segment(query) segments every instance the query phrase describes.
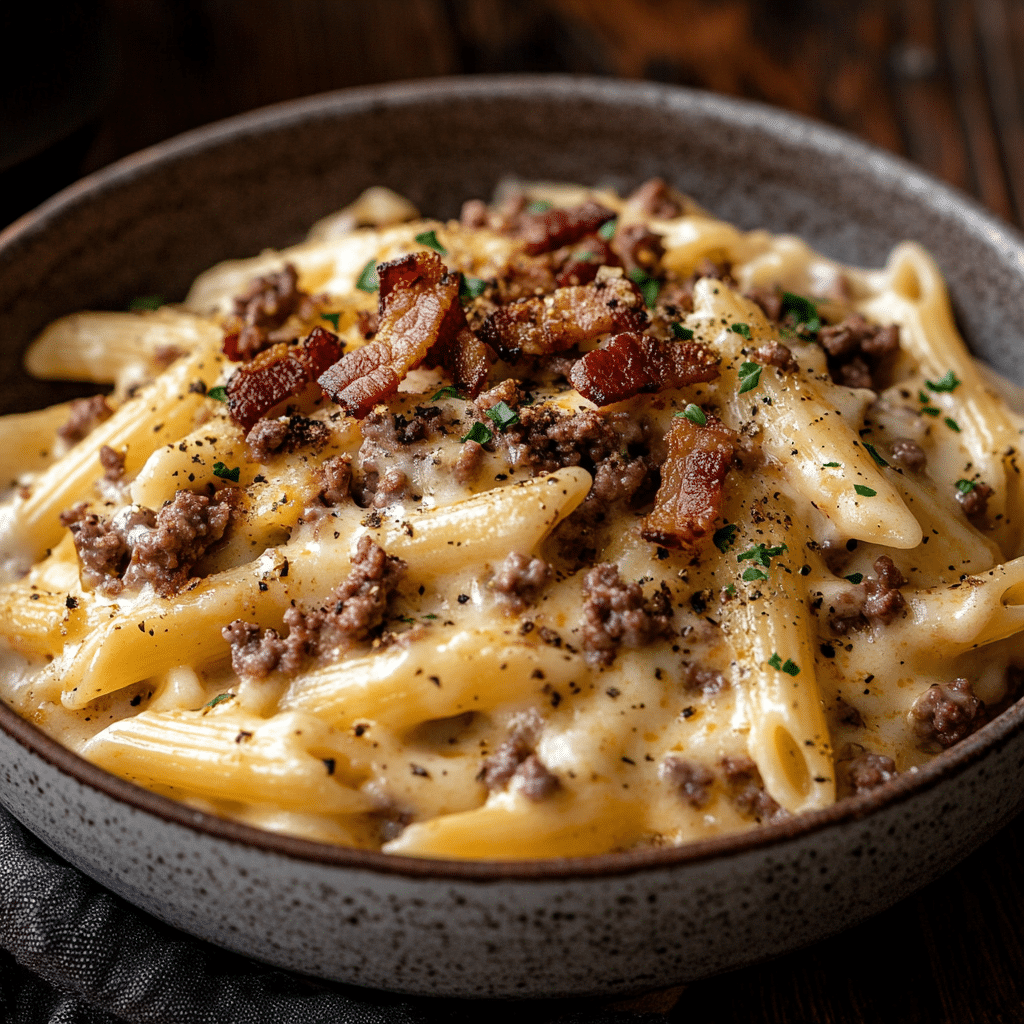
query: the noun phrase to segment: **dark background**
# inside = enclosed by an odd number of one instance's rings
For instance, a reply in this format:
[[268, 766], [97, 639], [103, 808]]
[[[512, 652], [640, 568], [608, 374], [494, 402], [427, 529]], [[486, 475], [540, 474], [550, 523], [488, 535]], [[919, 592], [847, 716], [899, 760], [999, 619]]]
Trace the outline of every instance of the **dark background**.
[[[11, 58], [0, 64], [0, 226], [84, 174], [191, 127], [270, 103], [337, 88], [402, 79], [473, 73], [566, 72], [645, 78], [763, 100], [839, 126], [915, 162], [965, 191], [1013, 224], [1024, 224], [1024, 2], [1018, 0], [838, 0], [821, 4], [803, 0], [460, 0], [82, 0], [0, 13], [0, 36]], [[1024, 821], [1019, 820], [955, 871], [879, 917], [837, 938], [765, 965], [649, 997], [635, 1006], [693, 1024], [744, 1022], [1024, 1022]], [[510, 1020], [507, 1007], [483, 1014]]]

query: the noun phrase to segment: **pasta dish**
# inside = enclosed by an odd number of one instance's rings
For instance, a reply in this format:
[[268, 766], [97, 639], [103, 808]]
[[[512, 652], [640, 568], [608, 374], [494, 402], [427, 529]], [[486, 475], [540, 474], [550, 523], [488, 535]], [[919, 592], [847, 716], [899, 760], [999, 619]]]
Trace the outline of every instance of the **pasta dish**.
[[965, 350], [936, 264], [916, 243], [901, 243], [881, 269], [854, 269], [820, 255], [797, 237], [735, 228], [654, 178], [629, 195], [568, 185], [507, 184], [492, 203], [466, 201], [459, 221], [424, 220], [406, 200], [379, 187], [315, 226], [302, 244], [218, 265], [200, 276], [181, 305], [143, 298], [130, 312], [78, 313], [52, 323], [30, 347], [25, 364], [36, 377], [95, 382], [103, 394], [0, 420], [6, 499], [0, 508], [2, 700], [66, 746], [117, 776], [215, 815], [314, 840], [408, 855], [477, 858], [572, 856], [683, 842], [778, 821], [885, 785], [971, 734], [1020, 694], [1024, 580], [1019, 418], [999, 382]]

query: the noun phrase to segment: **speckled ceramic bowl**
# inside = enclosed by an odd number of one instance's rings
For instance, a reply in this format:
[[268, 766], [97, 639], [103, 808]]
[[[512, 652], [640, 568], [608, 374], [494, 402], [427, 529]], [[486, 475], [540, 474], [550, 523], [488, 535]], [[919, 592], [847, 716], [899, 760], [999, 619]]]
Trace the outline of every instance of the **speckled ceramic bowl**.
[[[528, 996], [622, 992], [689, 980], [808, 944], [878, 911], [947, 870], [1024, 806], [1024, 708], [1019, 704], [917, 773], [827, 810], [750, 833], [687, 846], [581, 860], [482, 864], [392, 858], [277, 837], [198, 813], [113, 778], [71, 755], [0, 705], [0, 801], [62, 856], [132, 902], [186, 931], [262, 960], [326, 978], [415, 993]], [[296, 241], [311, 222], [378, 182], [402, 191], [429, 215], [454, 216], [464, 197], [487, 196], [502, 174], [630, 186], [658, 173], [717, 213], [742, 225], [797, 232], [833, 257], [877, 266], [900, 238], [917, 238], [933, 252], [948, 278], [962, 327], [975, 349], [1006, 374], [1019, 376], [1024, 334], [1024, 248], [1019, 237], [963, 197], [894, 159], [826, 128], [755, 105], [657, 85], [545, 77], [468, 79], [388, 86], [317, 97], [226, 121], [147, 150], [77, 184], [0, 235], [0, 365], [6, 409], [26, 408], [54, 397], [20, 372], [20, 352], [33, 333], [55, 316], [81, 308], [120, 308], [134, 294], [183, 295], [192, 276], [218, 260]]]

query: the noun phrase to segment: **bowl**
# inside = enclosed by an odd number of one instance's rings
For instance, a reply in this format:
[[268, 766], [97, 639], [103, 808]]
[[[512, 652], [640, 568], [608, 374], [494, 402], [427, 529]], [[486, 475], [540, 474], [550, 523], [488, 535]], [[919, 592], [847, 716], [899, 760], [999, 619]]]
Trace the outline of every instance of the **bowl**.
[[[797, 948], [858, 922], [929, 882], [977, 847], [1024, 806], [1024, 705], [1019, 703], [926, 766], [864, 796], [754, 831], [686, 845], [574, 859], [485, 863], [406, 858], [317, 844], [215, 818], [135, 787], [83, 761], [0, 704], [0, 802], [63, 857], [124, 898], [180, 929], [256, 959], [319, 977], [415, 994], [522, 997], [624, 993], [688, 981]], [[157, 145], [79, 182], [0, 233], [0, 398], [10, 412], [54, 401], [54, 389], [24, 376], [19, 356], [35, 332], [56, 316], [82, 308], [121, 308], [138, 293], [181, 298], [195, 274], [217, 261], [297, 241], [310, 223], [377, 183], [407, 194], [428, 216], [455, 217], [464, 198], [489, 195], [502, 175], [631, 187], [656, 174], [738, 225], [799, 233], [829, 257], [879, 266], [897, 241], [913, 237], [933, 252], [947, 278], [962, 329], [977, 353], [1018, 381], [1024, 340], [1024, 246], [1017, 235], [974, 203], [901, 161], [826, 127], [758, 105], [660, 85], [555, 76], [466, 78], [390, 85], [322, 95], [234, 118]]]

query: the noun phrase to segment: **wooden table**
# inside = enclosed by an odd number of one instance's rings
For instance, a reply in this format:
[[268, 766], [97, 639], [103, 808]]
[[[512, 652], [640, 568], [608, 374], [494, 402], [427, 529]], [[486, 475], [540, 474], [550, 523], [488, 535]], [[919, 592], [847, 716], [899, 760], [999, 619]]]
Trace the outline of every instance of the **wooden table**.
[[[242, 5], [208, 0], [107, 0], [108, 27], [120, 41], [120, 64], [99, 118], [90, 115], [58, 167], [20, 178], [19, 191], [0, 215], [9, 219], [73, 178], [179, 131], [270, 102], [351, 85], [441, 74], [564, 71], [656, 79], [760, 99], [840, 126], [911, 160], [961, 188], [1019, 227], [1024, 217], [1024, 4], [1019, 0], [836, 0], [830, 3], [754, 0], [398, 0], [252, 0]], [[691, 1024], [742, 1022], [1024, 1022], [1024, 819], [1020, 819], [946, 877], [864, 925], [798, 954], [627, 1004]], [[478, 1011], [496, 1021], [522, 1019], [523, 1007], [487, 1005]], [[580, 1008], [547, 1004], [529, 1012], [540, 1023]]]

